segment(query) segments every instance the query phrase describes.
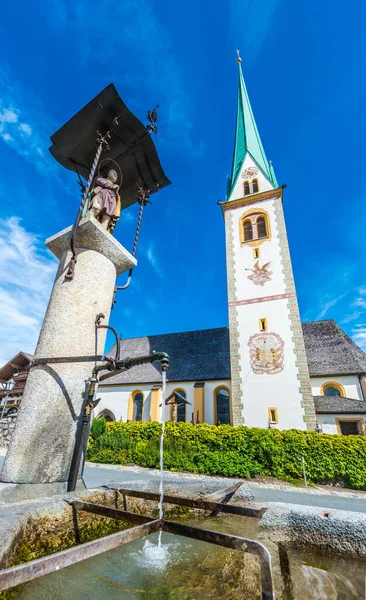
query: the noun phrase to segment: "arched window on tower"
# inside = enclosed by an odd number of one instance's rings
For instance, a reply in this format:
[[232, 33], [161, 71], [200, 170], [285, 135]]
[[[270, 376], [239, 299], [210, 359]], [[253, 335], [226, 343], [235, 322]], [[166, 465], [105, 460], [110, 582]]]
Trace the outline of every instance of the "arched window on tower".
[[134, 395], [133, 400], [133, 421], [142, 421], [143, 405], [143, 395], [140, 391]]
[[248, 241], [253, 240], [253, 228], [251, 220], [247, 219], [249, 220], [244, 221], [244, 241]]
[[256, 221], [257, 225], [258, 238], [262, 238], [267, 237], [267, 233], [266, 220], [264, 216], [259, 216]]
[[215, 408], [216, 424], [231, 424], [230, 411], [230, 400], [229, 391], [223, 387], [218, 387], [215, 392]]
[[250, 188], [249, 181], [245, 181], [244, 184], [244, 196], [247, 195], [248, 195], [252, 192], [250, 192]]
[[258, 183], [258, 179], [253, 179], [252, 184], [252, 193], [254, 193], [258, 192], [259, 188]]

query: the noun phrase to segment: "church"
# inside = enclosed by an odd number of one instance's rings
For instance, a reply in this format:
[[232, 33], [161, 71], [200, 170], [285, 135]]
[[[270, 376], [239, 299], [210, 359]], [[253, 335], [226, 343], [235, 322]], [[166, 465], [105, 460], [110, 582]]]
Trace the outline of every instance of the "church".
[[[158, 335], [120, 340], [120, 357], [132, 357], [150, 354], [154, 351], [169, 353], [170, 362], [165, 399], [162, 398], [162, 376], [159, 363], [141, 365], [112, 376], [98, 386], [99, 403], [93, 416], [102, 416], [111, 421], [150, 421], [173, 420], [197, 423], [243, 425], [250, 427], [311, 430], [337, 434], [365, 434], [366, 398], [366, 355], [332, 319], [301, 324], [282, 205], [283, 187], [278, 185], [272, 163], [267, 160], [252, 110], [238, 57], [239, 80], [235, 136], [231, 174], [228, 179], [225, 202], [220, 202], [225, 229], [229, 322], [227, 327]], [[0, 382], [5, 382], [28, 369], [31, 356], [21, 353], [0, 370]], [[115, 355], [115, 346], [109, 353]]]
[[136, 356], [158, 351], [168, 352], [171, 365], [167, 373], [166, 401], [162, 402], [162, 378], [158, 363], [136, 367], [111, 377], [98, 388], [99, 403], [94, 416], [105, 416], [107, 420], [136, 421], [161, 420], [164, 410], [164, 418], [197, 423], [244, 425], [251, 427], [312, 430], [327, 433], [364, 434], [364, 419], [366, 415], [366, 355], [332, 319], [301, 324], [282, 205], [283, 188], [278, 186], [273, 166], [267, 159], [255, 121], [238, 57], [239, 80], [235, 136], [232, 169], [228, 181], [225, 201], [220, 203], [225, 225], [229, 322], [228, 327], [159, 335], [121, 340], [121, 356]]

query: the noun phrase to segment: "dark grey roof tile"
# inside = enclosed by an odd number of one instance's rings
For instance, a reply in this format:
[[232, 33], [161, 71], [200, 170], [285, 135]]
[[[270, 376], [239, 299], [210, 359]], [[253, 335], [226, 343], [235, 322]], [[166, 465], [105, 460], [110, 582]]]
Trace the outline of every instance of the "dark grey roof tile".
[[351, 399], [343, 397], [337, 396], [314, 396], [314, 401], [315, 405], [316, 413], [351, 413], [366, 414], [366, 402], [362, 400]]

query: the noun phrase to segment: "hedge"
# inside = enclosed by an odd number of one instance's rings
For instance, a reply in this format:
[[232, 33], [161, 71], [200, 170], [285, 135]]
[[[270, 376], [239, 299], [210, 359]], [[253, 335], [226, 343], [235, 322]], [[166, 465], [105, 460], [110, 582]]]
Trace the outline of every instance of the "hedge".
[[[290, 481], [303, 479], [301, 456], [305, 458], [306, 474], [309, 482], [322, 483], [338, 481], [349, 487], [356, 489], [366, 489], [366, 438], [362, 436], [349, 436], [322, 434], [306, 431], [251, 428], [226, 425], [215, 426], [206, 424], [175, 423], [168, 421], [165, 427], [164, 456], [164, 468], [168, 470], [247, 478], [255, 476], [270, 476]], [[94, 419], [88, 449], [88, 460], [101, 463], [124, 464], [131, 463], [144, 467], [159, 468], [159, 444], [162, 424], [155, 422], [132, 422], [128, 423], [116, 422], [100, 424]]]

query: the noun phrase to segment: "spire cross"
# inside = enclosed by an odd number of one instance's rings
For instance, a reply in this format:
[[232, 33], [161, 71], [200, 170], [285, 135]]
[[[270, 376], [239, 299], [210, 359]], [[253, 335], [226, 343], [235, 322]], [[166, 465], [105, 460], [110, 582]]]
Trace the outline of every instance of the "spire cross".
[[237, 62], [240, 63], [241, 63], [240, 51], [237, 49], [236, 52], [238, 57]]

